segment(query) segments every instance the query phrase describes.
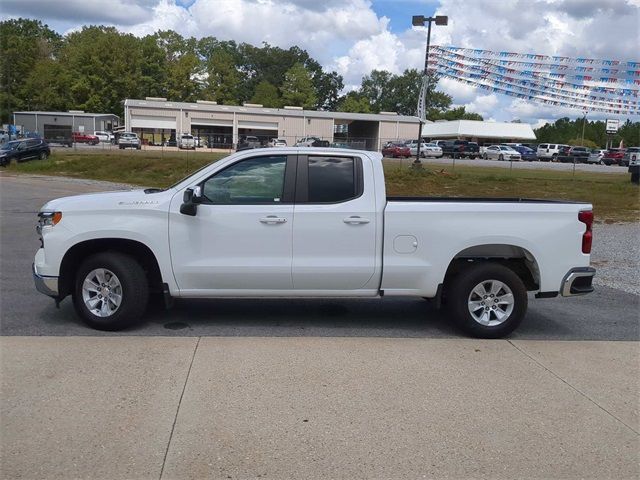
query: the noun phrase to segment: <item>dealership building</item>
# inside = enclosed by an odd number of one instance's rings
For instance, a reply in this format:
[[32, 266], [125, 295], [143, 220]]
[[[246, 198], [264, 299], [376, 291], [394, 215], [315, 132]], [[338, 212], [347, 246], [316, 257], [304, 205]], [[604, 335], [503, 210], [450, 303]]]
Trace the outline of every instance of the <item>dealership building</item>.
[[418, 121], [416, 117], [399, 115], [393, 112], [382, 112], [378, 114], [368, 114], [307, 110], [298, 107], [266, 108], [257, 104], [246, 104], [242, 106], [222, 105], [210, 101], [174, 102], [161, 98], [148, 97], [144, 100], [128, 99], [124, 101], [124, 119], [126, 129], [135, 132], [149, 144], [160, 144], [175, 138], [177, 134], [189, 133], [206, 140], [209, 146], [220, 148], [233, 148], [243, 136], [257, 136], [264, 143], [273, 138], [284, 138], [290, 146], [300, 139], [309, 136], [314, 136], [332, 143], [346, 143], [354, 147], [373, 150], [380, 149], [383, 144], [391, 140], [418, 138]]
[[21, 131], [26, 132], [36, 133], [46, 139], [71, 138], [72, 132], [92, 133], [96, 131], [112, 131], [118, 128], [120, 124], [120, 120], [118, 116], [113, 114], [95, 113], [89, 113], [79, 110], [72, 110], [65, 112], [23, 111], [13, 112], [13, 124], [21, 128]]
[[431, 141], [440, 139], [445, 140], [466, 140], [476, 142], [481, 145], [489, 145], [501, 143], [528, 143], [536, 141], [536, 137], [530, 124], [513, 122], [496, 122], [469, 120], [456, 120], [452, 121], [441, 121], [429, 122], [423, 126], [423, 136]]

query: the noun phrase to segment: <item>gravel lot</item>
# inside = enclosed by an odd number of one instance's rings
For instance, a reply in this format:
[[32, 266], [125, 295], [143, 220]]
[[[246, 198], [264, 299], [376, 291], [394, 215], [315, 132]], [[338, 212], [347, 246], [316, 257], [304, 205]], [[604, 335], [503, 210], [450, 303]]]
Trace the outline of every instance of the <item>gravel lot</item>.
[[594, 280], [595, 284], [622, 290], [640, 296], [640, 223], [629, 223], [625, 224], [594, 224], [594, 240], [592, 254], [592, 264], [597, 270], [597, 274]]

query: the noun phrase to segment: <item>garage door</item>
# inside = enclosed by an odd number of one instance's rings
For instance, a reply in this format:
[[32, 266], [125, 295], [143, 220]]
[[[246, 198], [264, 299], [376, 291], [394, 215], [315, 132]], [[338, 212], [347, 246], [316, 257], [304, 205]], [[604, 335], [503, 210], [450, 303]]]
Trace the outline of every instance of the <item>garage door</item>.
[[165, 117], [146, 115], [131, 115], [131, 128], [145, 128], [152, 129], [150, 128], [163, 129], [176, 129], [176, 117]]

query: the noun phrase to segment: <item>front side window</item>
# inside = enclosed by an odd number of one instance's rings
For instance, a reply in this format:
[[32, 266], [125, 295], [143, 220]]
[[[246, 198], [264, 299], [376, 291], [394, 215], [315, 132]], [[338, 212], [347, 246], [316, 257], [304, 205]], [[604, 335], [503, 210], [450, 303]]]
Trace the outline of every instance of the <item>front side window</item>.
[[217, 204], [271, 204], [281, 202], [284, 184], [286, 162], [287, 156], [268, 156], [248, 159], [237, 163], [227, 168], [205, 181], [203, 185], [203, 194], [210, 203]]
[[312, 203], [325, 203], [345, 201], [356, 196], [355, 166], [355, 162], [353, 158], [340, 157], [309, 157], [308, 164], [308, 201]]

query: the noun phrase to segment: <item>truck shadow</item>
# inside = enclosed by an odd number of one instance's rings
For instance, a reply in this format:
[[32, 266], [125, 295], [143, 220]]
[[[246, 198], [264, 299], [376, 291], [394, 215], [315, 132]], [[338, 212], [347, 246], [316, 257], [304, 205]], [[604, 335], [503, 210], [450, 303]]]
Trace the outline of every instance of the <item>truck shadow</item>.
[[[150, 308], [138, 325], [119, 332], [103, 332], [87, 328], [75, 314], [69, 298], [57, 309], [46, 299], [37, 311], [37, 320], [49, 335], [124, 336], [237, 336], [282, 337], [304, 336], [313, 337], [462, 338], [466, 338], [450, 321], [445, 310], [437, 310], [430, 301], [413, 298], [386, 297], [381, 299], [240, 299], [176, 300], [174, 308], [166, 310], [157, 305]], [[599, 286], [593, 294], [583, 297], [540, 300], [530, 300], [528, 313], [523, 322], [512, 335], [510, 339], [640, 341], [640, 296]], [[3, 334], [43, 334], [40, 328], [15, 331], [8, 325], [3, 325]]]

